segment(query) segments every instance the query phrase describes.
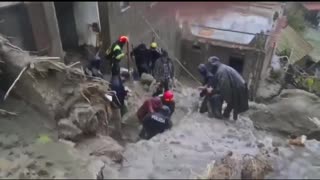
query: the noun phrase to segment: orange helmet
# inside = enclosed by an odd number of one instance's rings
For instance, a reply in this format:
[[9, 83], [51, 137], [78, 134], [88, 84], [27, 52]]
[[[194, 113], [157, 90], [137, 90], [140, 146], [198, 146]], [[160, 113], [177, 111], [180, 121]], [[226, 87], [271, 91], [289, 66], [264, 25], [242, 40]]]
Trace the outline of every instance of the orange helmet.
[[119, 39], [120, 42], [123, 43], [127, 43], [129, 41], [127, 36], [120, 36]]
[[163, 97], [165, 101], [172, 101], [174, 97], [174, 95], [172, 91], [168, 90], [169, 91], [165, 91], [163, 95]]

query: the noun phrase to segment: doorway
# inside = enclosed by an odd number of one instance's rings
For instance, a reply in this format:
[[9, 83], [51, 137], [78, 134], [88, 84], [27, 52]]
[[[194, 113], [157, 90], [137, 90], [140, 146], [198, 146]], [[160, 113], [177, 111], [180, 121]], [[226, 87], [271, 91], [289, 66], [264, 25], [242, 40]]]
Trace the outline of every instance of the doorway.
[[62, 46], [64, 51], [68, 51], [73, 50], [78, 48], [78, 39], [74, 15], [73, 2], [54, 2], [59, 29]]
[[230, 56], [229, 61], [229, 66], [230, 66], [235, 69], [238, 73], [242, 75], [244, 64], [244, 57], [238, 56]]

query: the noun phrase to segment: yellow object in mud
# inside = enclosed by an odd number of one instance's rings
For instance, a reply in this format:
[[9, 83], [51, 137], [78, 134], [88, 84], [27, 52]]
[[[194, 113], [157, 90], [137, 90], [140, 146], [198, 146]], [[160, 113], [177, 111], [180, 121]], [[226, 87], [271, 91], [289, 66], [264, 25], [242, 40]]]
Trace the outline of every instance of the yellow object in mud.
[[156, 42], [152, 42], [150, 46], [152, 47], [150, 48], [157, 48], [157, 43]]
[[44, 144], [46, 144], [52, 141], [50, 137], [48, 135], [42, 134], [42, 136], [41, 134], [37, 140], [37, 143]]

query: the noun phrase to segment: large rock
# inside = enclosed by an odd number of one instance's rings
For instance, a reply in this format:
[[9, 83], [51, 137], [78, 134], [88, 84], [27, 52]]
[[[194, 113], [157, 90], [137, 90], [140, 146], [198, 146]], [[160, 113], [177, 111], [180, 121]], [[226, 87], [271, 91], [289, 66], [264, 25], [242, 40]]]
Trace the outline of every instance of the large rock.
[[100, 137], [89, 138], [91, 139], [86, 139], [77, 144], [76, 148], [95, 156], [105, 156], [117, 162], [122, 161], [123, 156], [122, 154], [124, 150], [124, 148], [120, 145], [115, 140], [108, 136], [98, 136]]
[[75, 124], [74, 126], [73, 122], [70, 119], [61, 119], [58, 123], [59, 138], [74, 140], [82, 134], [81, 128], [80, 130]]
[[155, 80], [152, 75], [144, 73], [141, 75], [140, 82], [144, 85], [149, 85], [147, 86], [151, 85], [151, 83]]
[[264, 101], [269, 100], [278, 95], [279, 95], [282, 89], [282, 88], [281, 84], [274, 81], [273, 81], [266, 79], [261, 81], [259, 87], [257, 91], [256, 100], [262, 102], [260, 101]]
[[62, 138], [72, 140], [76, 140], [82, 135], [91, 134], [93, 135], [101, 133], [102, 134], [106, 134], [107, 132], [108, 125], [106, 113], [103, 107], [96, 106], [92, 106], [89, 104], [83, 103], [79, 103], [74, 105], [70, 113], [70, 114], [69, 118], [62, 119], [58, 122], [59, 134], [60, 138]]
[[301, 135], [305, 134], [306, 135], [312, 132], [316, 132], [319, 128], [319, 123], [317, 119], [320, 118], [320, 99], [315, 95], [302, 90], [294, 89], [290, 90], [285, 90], [268, 105], [263, 109], [259, 110], [255, 112], [250, 116], [253, 121], [256, 128], [277, 132], [288, 135], [291, 134]]

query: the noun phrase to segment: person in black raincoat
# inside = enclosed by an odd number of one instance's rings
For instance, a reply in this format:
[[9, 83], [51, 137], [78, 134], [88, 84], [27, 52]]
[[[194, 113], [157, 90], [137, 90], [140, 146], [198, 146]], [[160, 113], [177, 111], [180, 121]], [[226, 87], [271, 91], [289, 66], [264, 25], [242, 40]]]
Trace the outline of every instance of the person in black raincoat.
[[151, 72], [151, 68], [149, 66], [150, 57], [150, 53], [147, 48], [145, 44], [143, 43], [141, 43], [141, 44], [134, 48], [130, 55], [135, 57], [135, 61], [138, 72], [140, 77], [141, 77], [142, 73], [145, 73], [150, 74]]
[[236, 70], [231, 67], [221, 63], [219, 58], [213, 56], [208, 59], [207, 67], [209, 71], [213, 76], [213, 83], [215, 84], [214, 91], [222, 95], [223, 100], [226, 101], [227, 105], [226, 109], [224, 111], [223, 116], [228, 119], [232, 110], [233, 110], [233, 119], [237, 121], [238, 114], [246, 111], [249, 109], [248, 98], [248, 90], [247, 85], [245, 81], [242, 77]]
[[147, 139], [148, 140], [152, 138], [154, 136], [160, 133], [162, 133], [166, 130], [171, 128], [172, 127], [172, 123], [170, 119], [170, 113], [171, 115], [170, 108], [164, 105], [158, 112], [151, 113], [147, 115], [146, 116], [143, 120], [142, 125], [143, 123], [143, 128], [141, 131], [139, 136], [143, 139]]
[[200, 64], [198, 67], [199, 72], [203, 78], [203, 84], [202, 82], [203, 87], [201, 88], [202, 90], [200, 94], [200, 97], [204, 97], [203, 101], [200, 108], [200, 113], [203, 113], [208, 112], [210, 117], [222, 118], [221, 112], [222, 110], [222, 105], [223, 101], [222, 97], [218, 92], [214, 90], [215, 85], [214, 80], [213, 74], [212, 74], [208, 71], [208, 67], [204, 64]]

